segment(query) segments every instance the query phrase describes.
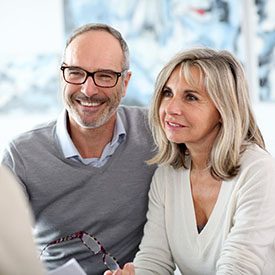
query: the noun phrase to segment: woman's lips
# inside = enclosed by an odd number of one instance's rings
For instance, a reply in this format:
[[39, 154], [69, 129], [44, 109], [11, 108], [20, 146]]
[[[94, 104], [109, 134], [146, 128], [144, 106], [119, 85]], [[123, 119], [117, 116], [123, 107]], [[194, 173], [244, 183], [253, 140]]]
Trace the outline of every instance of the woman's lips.
[[166, 120], [166, 124], [170, 127], [177, 128], [182, 128], [187, 126], [174, 122], [168, 121], [167, 121]]

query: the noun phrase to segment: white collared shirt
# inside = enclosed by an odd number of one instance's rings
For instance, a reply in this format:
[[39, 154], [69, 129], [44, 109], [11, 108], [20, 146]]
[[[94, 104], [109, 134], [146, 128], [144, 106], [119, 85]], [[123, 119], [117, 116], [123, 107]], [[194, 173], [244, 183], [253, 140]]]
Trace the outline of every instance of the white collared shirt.
[[57, 137], [64, 155], [68, 159], [72, 159], [76, 161], [81, 162], [86, 165], [90, 165], [94, 167], [100, 167], [104, 165], [107, 161], [113, 154], [118, 147], [126, 137], [126, 132], [121, 118], [117, 112], [116, 124], [114, 130], [114, 134], [112, 140], [105, 147], [100, 158], [82, 158], [80, 154], [74, 144], [67, 130], [67, 111], [63, 110], [59, 116], [57, 120], [56, 131]]

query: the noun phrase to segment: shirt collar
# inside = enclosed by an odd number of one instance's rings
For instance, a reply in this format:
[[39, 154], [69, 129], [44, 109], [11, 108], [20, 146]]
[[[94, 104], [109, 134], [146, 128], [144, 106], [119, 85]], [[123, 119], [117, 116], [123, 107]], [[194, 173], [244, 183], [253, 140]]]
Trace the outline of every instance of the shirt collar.
[[[56, 130], [57, 138], [60, 145], [65, 158], [69, 158], [78, 156], [81, 157], [77, 149], [72, 141], [70, 136], [67, 130], [67, 119], [68, 121], [67, 111], [64, 109], [60, 114], [57, 119]], [[109, 145], [112, 146], [116, 143], [123, 141], [126, 136], [126, 131], [123, 123], [121, 117], [117, 111], [117, 116], [113, 137]]]

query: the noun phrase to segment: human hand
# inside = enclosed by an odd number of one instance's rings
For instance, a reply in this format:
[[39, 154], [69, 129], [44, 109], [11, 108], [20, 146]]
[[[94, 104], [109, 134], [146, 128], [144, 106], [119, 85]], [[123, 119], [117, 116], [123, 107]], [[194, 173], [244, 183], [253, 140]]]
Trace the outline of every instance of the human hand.
[[121, 271], [121, 269], [114, 271], [116, 272], [109, 271], [109, 270], [104, 273], [104, 275], [135, 275], [135, 272], [133, 263], [127, 263], [127, 265], [126, 263]]

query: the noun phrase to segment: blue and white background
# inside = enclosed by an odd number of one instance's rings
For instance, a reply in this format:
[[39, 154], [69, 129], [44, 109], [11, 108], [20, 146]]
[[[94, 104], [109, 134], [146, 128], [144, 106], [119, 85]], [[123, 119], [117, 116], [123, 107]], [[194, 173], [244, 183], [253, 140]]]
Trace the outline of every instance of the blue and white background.
[[124, 104], [147, 105], [151, 97], [156, 76], [163, 65], [173, 55], [180, 50], [194, 46], [199, 46], [203, 45], [220, 49], [228, 49], [238, 56], [246, 68], [250, 86], [252, 100], [258, 120], [268, 144], [268, 148], [275, 154], [275, 135], [271, 125], [274, 114], [275, 90], [275, 22], [274, 18], [275, 10], [275, 2], [271, 0], [129, 0], [28, 0], [22, 1], [18, 0], [0, 1], [0, 26], [1, 40], [0, 63], [0, 123], [3, 130], [0, 136], [0, 150], [9, 139], [16, 134], [36, 124], [55, 117], [62, 106], [59, 88], [59, 68], [66, 36], [75, 28], [89, 22], [101, 22], [109, 24], [120, 30], [129, 45], [131, 58], [131, 69], [133, 74]]

